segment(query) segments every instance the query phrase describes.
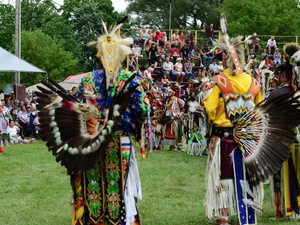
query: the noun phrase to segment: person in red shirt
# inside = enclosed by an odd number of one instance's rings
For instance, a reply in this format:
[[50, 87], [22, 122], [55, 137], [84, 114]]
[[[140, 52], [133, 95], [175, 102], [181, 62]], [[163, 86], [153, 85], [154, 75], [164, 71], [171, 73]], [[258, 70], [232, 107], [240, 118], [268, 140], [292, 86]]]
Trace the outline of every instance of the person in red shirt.
[[161, 30], [156, 30], [154, 34], [154, 39], [157, 43], [157, 46], [164, 46], [163, 37], [163, 32], [159, 31]]
[[209, 24], [211, 25], [206, 29], [206, 33], [208, 40], [208, 45], [212, 46], [213, 45], [214, 37], [214, 31], [213, 24]]

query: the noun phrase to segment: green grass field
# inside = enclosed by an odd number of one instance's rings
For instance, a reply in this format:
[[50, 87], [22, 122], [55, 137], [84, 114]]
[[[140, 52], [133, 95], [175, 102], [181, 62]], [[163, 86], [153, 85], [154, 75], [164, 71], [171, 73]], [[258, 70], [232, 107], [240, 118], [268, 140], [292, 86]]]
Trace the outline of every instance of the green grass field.
[[[12, 145], [5, 148], [5, 153], [0, 155], [0, 225], [71, 225], [71, 207], [70, 203], [71, 195], [71, 190], [68, 177], [65, 168], [56, 163], [54, 157], [47, 150], [43, 142], [39, 141], [33, 144], [17, 145]], [[205, 195], [205, 179], [206, 157], [192, 157], [183, 152], [168, 151], [156, 151], [145, 160], [141, 160], [138, 152], [139, 168], [142, 182], [143, 194], [143, 200], [139, 202], [139, 207], [141, 214], [143, 225], [191, 225], [214, 224], [213, 221], [209, 221], [205, 215], [204, 199]], [[258, 224], [281, 224], [298, 225], [300, 221], [278, 221], [268, 219], [275, 216], [275, 208], [271, 206], [270, 201], [269, 186], [265, 184], [265, 190], [264, 213], [258, 218]], [[237, 217], [232, 219], [237, 221]]]

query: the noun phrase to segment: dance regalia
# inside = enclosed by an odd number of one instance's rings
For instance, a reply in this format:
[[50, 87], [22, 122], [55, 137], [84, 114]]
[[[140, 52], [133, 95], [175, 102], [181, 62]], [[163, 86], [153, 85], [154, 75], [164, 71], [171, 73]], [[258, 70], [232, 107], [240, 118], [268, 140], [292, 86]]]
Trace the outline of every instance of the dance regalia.
[[[259, 83], [249, 75], [244, 73], [234, 76], [228, 74], [228, 68], [224, 73], [213, 77], [211, 84], [206, 86], [204, 104], [208, 116], [208, 120], [213, 126], [212, 136], [209, 148], [209, 154], [207, 166], [206, 183], [207, 188], [206, 199], [206, 213], [209, 218], [214, 218], [222, 215], [221, 210], [227, 208], [230, 216], [237, 214], [236, 208], [239, 202], [239, 206], [240, 224], [255, 224], [255, 214], [252, 208], [245, 205], [242, 200], [242, 194], [243, 192], [241, 184], [245, 187], [250, 185], [246, 179], [243, 163], [241, 157], [241, 153], [232, 135], [234, 121], [243, 113], [248, 111], [254, 107], [254, 105], [261, 101], [261, 92]], [[253, 202], [253, 197], [247, 196]]]
[[47, 88], [39, 87], [40, 92], [36, 92], [39, 102], [38, 106], [41, 125], [41, 138], [46, 142], [48, 148], [56, 158], [57, 162], [66, 167], [71, 179], [71, 184], [73, 191], [73, 208], [72, 225], [136, 225], [141, 223], [137, 206], [137, 200], [142, 198], [141, 187], [133, 143], [141, 138], [141, 128], [147, 115], [147, 108], [145, 100], [146, 95], [140, 84], [142, 77], [135, 72], [126, 71], [121, 69], [124, 59], [132, 52], [130, 46], [134, 39], [130, 38], [122, 39], [117, 31], [122, 26], [122, 22], [116, 26], [111, 27], [111, 31], [107, 30], [105, 23], [103, 23], [104, 34], [98, 37], [97, 41], [89, 43], [96, 44], [98, 50], [97, 55], [101, 60], [104, 68], [96, 70], [82, 78], [76, 98], [65, 90], [53, 80], [49, 79], [49, 83], [41, 81]]
[[182, 151], [183, 147], [182, 139], [183, 137], [183, 127], [182, 122], [180, 117], [182, 113], [181, 114], [181, 109], [184, 105], [184, 101], [174, 96], [171, 96], [168, 100], [167, 98], [166, 107], [166, 115], [171, 117], [172, 118], [171, 122], [166, 124], [164, 128], [163, 137], [164, 135], [164, 145], [166, 146], [170, 146], [170, 150], [172, 148], [177, 148]]
[[[299, 141], [296, 135], [298, 129], [293, 129], [296, 131], [295, 134], [296, 137], [294, 143], [290, 145], [290, 155], [289, 159], [284, 162], [281, 169], [272, 177], [271, 182], [271, 190], [273, 203], [276, 208], [276, 214], [277, 218], [287, 218], [300, 219], [299, 211], [300, 209], [300, 192], [299, 188], [300, 184], [300, 164], [299, 145]], [[273, 99], [285, 94], [293, 94], [291, 83], [287, 82], [282, 84], [276, 88], [272, 91], [266, 101], [270, 101]]]
[[[80, 172], [75, 174], [71, 174], [71, 182], [74, 193], [74, 205], [73, 224], [81, 224], [85, 221], [90, 220], [90, 224], [131, 224], [135, 220], [135, 224], [139, 224], [139, 218], [136, 203], [136, 199], [141, 199], [142, 196], [139, 175], [131, 135], [135, 134], [135, 130], [139, 128], [137, 120], [145, 118], [146, 114], [145, 105], [143, 102], [145, 95], [141, 90], [137, 89], [134, 93], [124, 114], [120, 124], [117, 129], [117, 131], [104, 154], [97, 162], [94, 168], [85, 172]], [[112, 90], [108, 90], [107, 95], [105, 88], [105, 75], [103, 70], [97, 70], [84, 78], [79, 88], [77, 96], [81, 97], [87, 86], [96, 91], [96, 104], [101, 112], [105, 112], [110, 103]], [[131, 87], [139, 83], [139, 79], [135, 79], [130, 82]], [[99, 121], [105, 118], [105, 115], [100, 115]], [[125, 71], [121, 70], [120, 76], [124, 75]], [[128, 211], [132, 215], [126, 215]]]

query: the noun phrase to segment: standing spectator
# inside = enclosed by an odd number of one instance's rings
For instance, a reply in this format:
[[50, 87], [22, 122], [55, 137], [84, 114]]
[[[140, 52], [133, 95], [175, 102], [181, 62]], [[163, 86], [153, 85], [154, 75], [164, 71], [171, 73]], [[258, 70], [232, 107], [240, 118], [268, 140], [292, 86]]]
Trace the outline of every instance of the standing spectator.
[[170, 61], [170, 57], [168, 56], [167, 55], [166, 60], [163, 64], [163, 70], [164, 74], [168, 75], [168, 77], [172, 78], [170, 77], [172, 77], [172, 73], [174, 69], [174, 65], [173, 62]]
[[272, 53], [273, 52], [274, 52], [277, 47], [275, 38], [274, 36], [270, 36], [272, 37], [268, 40], [267, 44], [268, 54], [271, 55]]
[[259, 53], [260, 51], [260, 40], [255, 32], [253, 35], [255, 38], [251, 47], [254, 51], [255, 52]]
[[29, 109], [32, 107], [28, 106], [27, 105], [28, 110], [27, 111], [26, 106], [23, 106], [22, 109], [21, 115], [19, 119], [19, 123], [23, 130], [23, 132], [24, 136], [28, 136], [29, 135], [27, 129], [29, 122], [29, 117], [30, 113]]
[[276, 48], [274, 54], [273, 55], [274, 61], [273, 61], [275, 65], [277, 65], [281, 64], [281, 53], [279, 52], [279, 48]]
[[2, 153], [4, 152], [2, 148], [3, 145], [7, 145], [7, 143], [9, 139], [7, 131], [7, 129], [9, 122], [9, 113], [8, 109], [4, 106], [4, 99], [2, 99], [0, 103], [0, 153]]
[[209, 24], [211, 25], [204, 31], [206, 31], [206, 35], [208, 40], [208, 45], [212, 46], [213, 45], [214, 37], [214, 31], [213, 24]]

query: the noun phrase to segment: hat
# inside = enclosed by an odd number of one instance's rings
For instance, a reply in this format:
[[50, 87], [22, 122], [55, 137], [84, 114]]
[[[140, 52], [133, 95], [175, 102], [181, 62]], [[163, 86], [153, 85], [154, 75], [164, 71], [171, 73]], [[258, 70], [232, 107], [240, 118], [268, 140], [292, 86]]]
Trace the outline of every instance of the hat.
[[178, 61], [183, 60], [179, 57], [175, 60]]

